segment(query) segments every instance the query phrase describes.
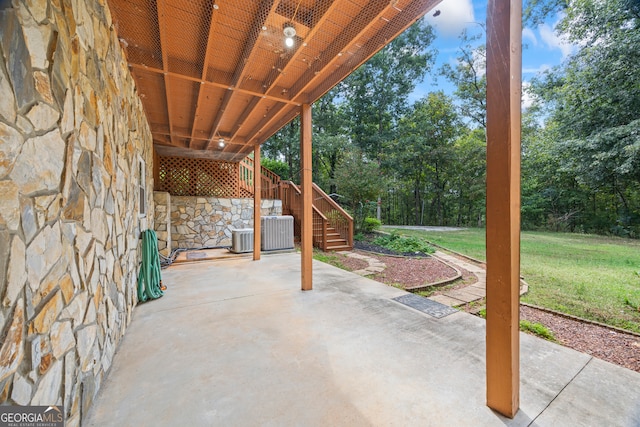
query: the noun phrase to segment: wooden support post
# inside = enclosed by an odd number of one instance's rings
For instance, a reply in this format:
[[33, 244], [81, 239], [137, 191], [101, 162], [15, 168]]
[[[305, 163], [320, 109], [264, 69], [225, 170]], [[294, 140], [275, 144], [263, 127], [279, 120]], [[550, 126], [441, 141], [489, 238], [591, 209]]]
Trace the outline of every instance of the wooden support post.
[[486, 233], [487, 287], [486, 354], [487, 406], [512, 419], [519, 408], [519, 286], [520, 264], [520, 141], [521, 119], [521, 31], [522, 9], [521, 0], [489, 0], [487, 14], [487, 203], [486, 207], [487, 223]]
[[254, 233], [253, 260], [260, 260], [261, 250], [261, 164], [260, 155], [261, 157], [260, 145], [256, 145], [254, 151], [254, 166], [253, 175], [254, 197]]
[[153, 188], [154, 190], [158, 188], [159, 188], [160, 180], [159, 176], [160, 161], [159, 156], [154, 146], [153, 151]]
[[300, 124], [301, 181], [302, 203], [301, 245], [301, 254], [302, 258], [301, 269], [301, 290], [312, 290], [312, 262], [313, 240], [312, 193], [312, 114], [311, 105], [307, 104], [301, 105]]

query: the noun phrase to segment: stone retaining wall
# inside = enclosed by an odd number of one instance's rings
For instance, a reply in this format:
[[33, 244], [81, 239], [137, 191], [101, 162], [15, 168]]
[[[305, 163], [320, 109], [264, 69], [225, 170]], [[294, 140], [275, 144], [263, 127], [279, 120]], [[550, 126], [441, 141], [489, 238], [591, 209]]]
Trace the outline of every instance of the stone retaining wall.
[[[63, 405], [69, 427], [79, 425], [97, 393], [131, 317], [136, 300], [136, 282], [139, 259], [140, 212], [139, 161], [146, 161], [146, 202], [152, 215], [152, 138], [105, 1], [101, 0], [3, 1], [0, 10], [0, 299], [0, 404]], [[150, 215], [145, 226], [153, 227], [153, 219]]]
[[168, 257], [170, 254], [172, 248], [171, 229], [171, 197], [169, 193], [155, 191], [153, 196], [154, 198], [155, 211], [154, 216], [155, 229], [158, 241], [158, 248], [161, 255]]
[[[253, 228], [253, 199], [237, 199], [209, 198], [182, 196], [170, 196], [170, 225], [166, 228], [171, 231], [169, 238], [172, 248], [191, 248], [225, 246], [231, 246], [231, 229], [236, 228]], [[261, 215], [282, 215], [282, 200], [261, 200]], [[159, 228], [164, 228], [160, 223], [156, 223], [156, 230], [160, 238]]]

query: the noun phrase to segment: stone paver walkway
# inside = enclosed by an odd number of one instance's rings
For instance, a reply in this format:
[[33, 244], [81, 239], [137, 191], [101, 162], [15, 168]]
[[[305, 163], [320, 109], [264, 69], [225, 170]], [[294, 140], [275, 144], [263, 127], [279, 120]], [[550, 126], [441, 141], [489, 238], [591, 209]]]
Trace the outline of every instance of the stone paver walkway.
[[434, 255], [444, 261], [455, 266], [466, 270], [478, 277], [476, 282], [464, 288], [442, 292], [444, 293], [429, 298], [433, 300], [449, 306], [456, 306], [479, 300], [486, 297], [486, 270], [478, 265], [467, 262], [453, 256], [437, 250]]
[[[453, 265], [466, 270], [477, 276], [477, 282], [463, 288], [443, 292], [442, 294], [430, 297], [429, 298], [440, 303], [451, 306], [458, 306], [482, 299], [486, 297], [486, 269], [473, 263], [467, 262], [457, 257], [438, 251], [436, 251], [435, 256]], [[520, 292], [521, 295], [526, 292], [526, 289], [521, 281]]]
[[369, 264], [366, 268], [359, 270], [353, 271], [353, 272], [362, 276], [374, 275], [374, 274], [382, 272], [386, 268], [386, 264], [382, 262], [375, 258], [349, 251], [341, 251], [337, 253], [347, 256], [351, 258], [358, 259], [365, 261]]

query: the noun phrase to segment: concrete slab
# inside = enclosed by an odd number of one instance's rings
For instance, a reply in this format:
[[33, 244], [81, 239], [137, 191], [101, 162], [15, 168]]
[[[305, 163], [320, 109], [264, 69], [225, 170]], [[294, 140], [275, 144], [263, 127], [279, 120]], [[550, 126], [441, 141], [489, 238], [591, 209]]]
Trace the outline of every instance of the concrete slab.
[[[640, 426], [640, 386], [636, 373], [593, 357], [580, 373], [559, 395], [535, 421], [535, 425], [606, 426]], [[609, 419], [610, 414], [620, 414], [613, 419]]]
[[[606, 425], [624, 425], [638, 413], [631, 399], [640, 389], [640, 374], [607, 364], [590, 362], [591, 357], [528, 335], [521, 335], [521, 409], [514, 420], [506, 419], [485, 407], [485, 339], [484, 320], [462, 312], [436, 319], [390, 300], [406, 292], [336, 268], [314, 261], [314, 291], [300, 292], [300, 254], [266, 255], [258, 262], [245, 259], [178, 265], [163, 272], [163, 280], [170, 287], [164, 297], [135, 308], [134, 318], [113, 361], [113, 365], [84, 424], [90, 426], [171, 426], [178, 425], [357, 426], [361, 425], [446, 426], [557, 426], [556, 420], [578, 420], [587, 403]], [[592, 385], [609, 384], [602, 394]], [[586, 401], [584, 405], [571, 405], [574, 399]]]

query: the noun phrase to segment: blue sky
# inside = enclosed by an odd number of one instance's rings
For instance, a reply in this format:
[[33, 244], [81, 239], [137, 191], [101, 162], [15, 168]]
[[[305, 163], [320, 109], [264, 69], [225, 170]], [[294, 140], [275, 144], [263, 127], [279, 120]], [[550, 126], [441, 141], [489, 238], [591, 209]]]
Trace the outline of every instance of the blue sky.
[[[460, 46], [459, 36], [462, 30], [466, 28], [471, 34], [483, 34], [482, 43], [484, 43], [484, 31], [478, 23], [486, 24], [486, 11], [487, 1], [471, 0], [444, 0], [423, 19], [435, 27], [436, 31], [436, 38], [433, 45], [439, 50], [434, 71], [416, 88], [410, 101], [415, 101], [430, 92], [441, 89], [450, 94], [454, 91], [453, 86], [442, 77], [436, 76], [438, 69], [447, 62], [455, 66], [457, 53]], [[523, 78], [523, 85], [526, 87], [528, 81], [540, 72], [559, 64], [574, 51], [574, 47], [556, 35], [554, 28], [560, 17], [554, 16], [541, 26], [523, 28], [523, 56], [522, 60]], [[523, 101], [524, 108], [528, 105], [529, 100], [526, 94]], [[435, 10], [440, 10], [438, 17], [433, 16]]]

